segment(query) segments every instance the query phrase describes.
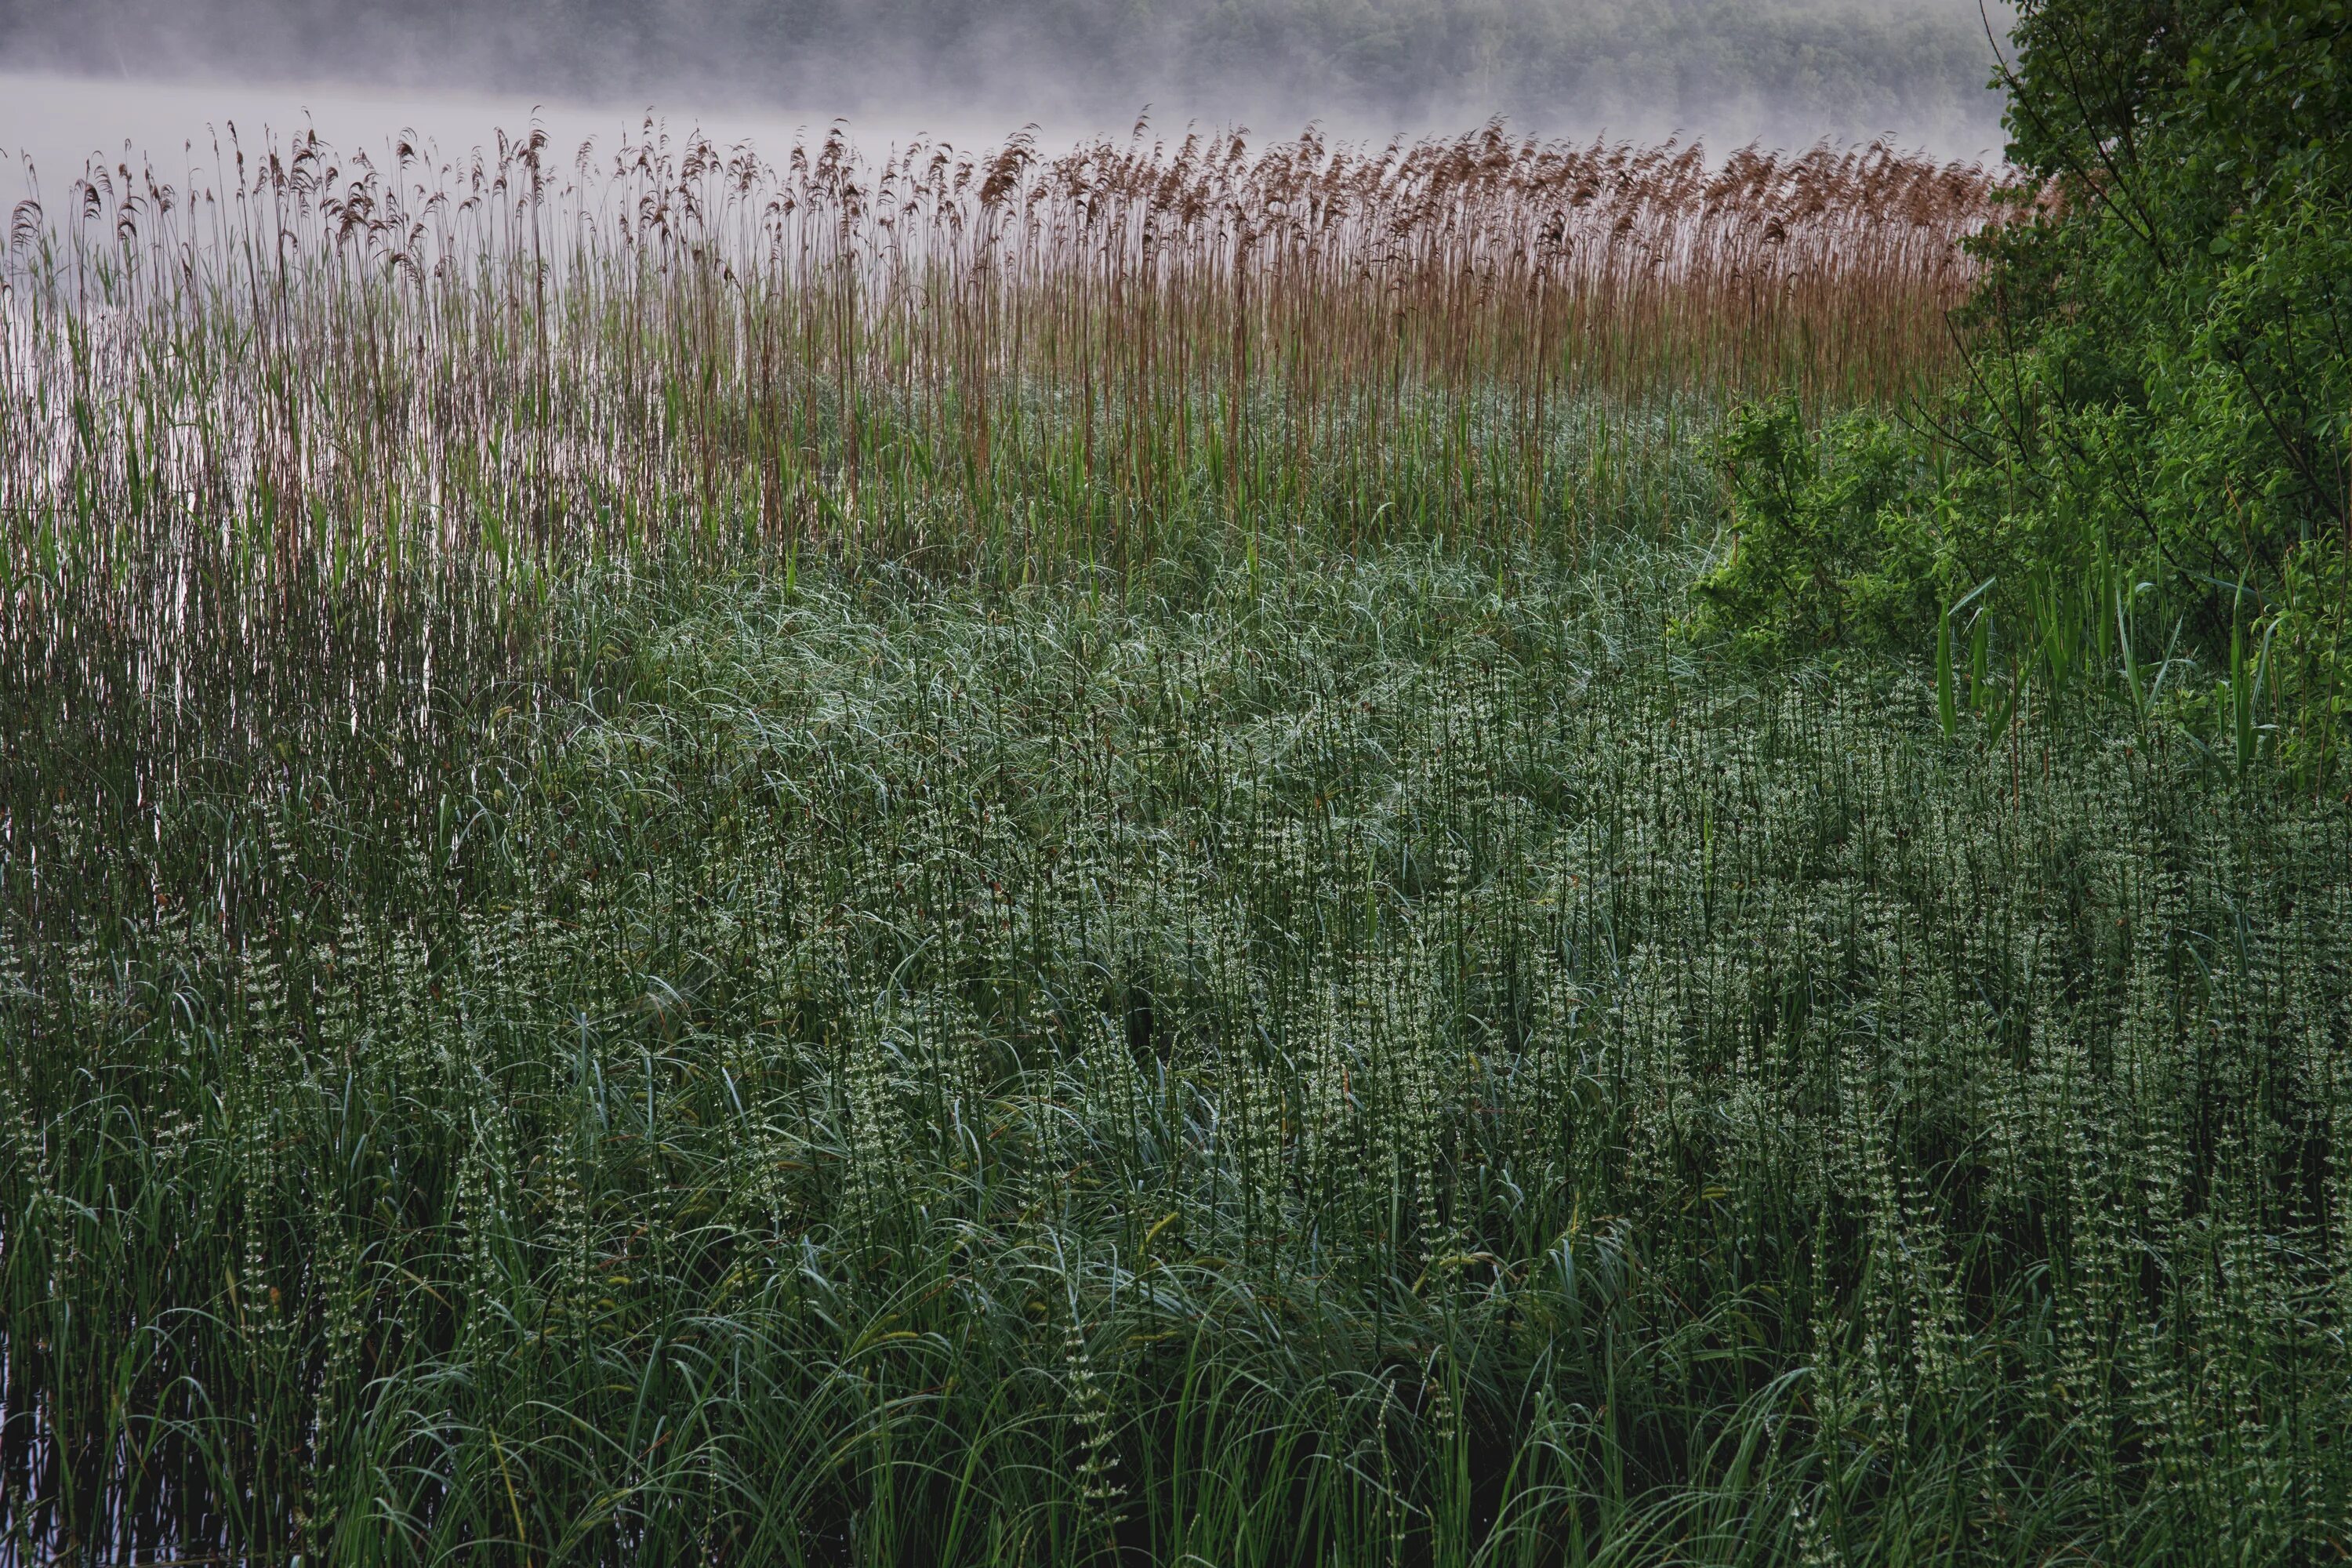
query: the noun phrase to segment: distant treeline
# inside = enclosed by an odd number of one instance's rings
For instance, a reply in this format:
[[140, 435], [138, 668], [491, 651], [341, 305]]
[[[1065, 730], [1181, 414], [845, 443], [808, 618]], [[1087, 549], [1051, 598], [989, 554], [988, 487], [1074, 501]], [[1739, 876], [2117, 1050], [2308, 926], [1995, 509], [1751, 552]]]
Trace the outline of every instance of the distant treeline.
[[[135, 74], [162, 69], [509, 89], [684, 101], [688, 94], [858, 111], [963, 109], [1058, 115], [1132, 113], [1149, 99], [1168, 114], [1254, 117], [1269, 132], [1310, 114], [1343, 125], [1425, 128], [1504, 114], [1526, 131], [1657, 137], [1681, 128], [1720, 141], [1757, 136], [1781, 142], [1879, 134], [1963, 150], [1997, 146], [1999, 105], [1983, 16], [1965, 0], [1010, 0], [982, 6], [931, 0], [526, 0], [491, 7], [454, 0], [356, 5], [350, 0], [0, 0], [0, 64]], [[2005, 4], [1990, 16], [1997, 31], [2011, 20]]]

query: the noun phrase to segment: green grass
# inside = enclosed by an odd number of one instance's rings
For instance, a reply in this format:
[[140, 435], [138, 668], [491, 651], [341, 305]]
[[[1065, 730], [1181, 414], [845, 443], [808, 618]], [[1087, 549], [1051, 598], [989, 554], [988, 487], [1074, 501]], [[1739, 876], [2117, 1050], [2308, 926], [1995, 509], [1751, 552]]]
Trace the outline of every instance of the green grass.
[[56, 667], [14, 675], [0, 892], [4, 1519], [14, 1554], [391, 1561], [1403, 1563], [2315, 1561], [2340, 1549], [2352, 1500], [2347, 1040], [2352, 842], [2341, 807], [2273, 795], [2179, 738], [2026, 712], [1996, 746], [1944, 740], [1930, 679], [1886, 665], [1740, 674], [1666, 634], [1696, 563], [1680, 545], [1614, 536], [1576, 554], [1260, 549], [1034, 584], [800, 561], [580, 565], [500, 621], [445, 583], [400, 634], [450, 660], [430, 700], [355, 635], [263, 672], [220, 666], [168, 747]]

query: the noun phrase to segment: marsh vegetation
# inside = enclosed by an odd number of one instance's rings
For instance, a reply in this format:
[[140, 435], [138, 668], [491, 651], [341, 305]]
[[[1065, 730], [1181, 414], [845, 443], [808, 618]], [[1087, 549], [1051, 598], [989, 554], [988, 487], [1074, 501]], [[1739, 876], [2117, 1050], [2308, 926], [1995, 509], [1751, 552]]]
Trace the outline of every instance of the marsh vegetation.
[[2348, 1539], [2352, 838], [2333, 772], [2321, 600], [2247, 567], [2157, 581], [2120, 536], [1984, 581], [1968, 418], [2006, 345], [1975, 310], [2034, 236], [2091, 221], [2063, 168], [1995, 174], [1868, 148], [1726, 155], [1473, 136], [1391, 148], [1132, 136], [1071, 152], [722, 148], [648, 131], [614, 150], [224, 147], [210, 183], [173, 188], [124, 163], [12, 226], [0, 337], [0, 1550], [21, 1560], [1416, 1563], [2321, 1560]]

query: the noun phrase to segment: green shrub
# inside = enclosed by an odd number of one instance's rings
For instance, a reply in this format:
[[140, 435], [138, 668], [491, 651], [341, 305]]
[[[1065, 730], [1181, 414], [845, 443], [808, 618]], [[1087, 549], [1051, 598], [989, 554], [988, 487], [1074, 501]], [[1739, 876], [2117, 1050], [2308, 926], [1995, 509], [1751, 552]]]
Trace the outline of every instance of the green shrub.
[[1738, 645], [1755, 653], [1815, 648], [1846, 639], [1898, 646], [1937, 613], [1935, 584], [1946, 547], [1934, 524], [1934, 482], [1923, 444], [1882, 415], [1865, 411], [1843, 415], [1811, 431], [1793, 401], [1784, 399], [1736, 413], [1720, 447], [1732, 493], [1732, 534], [1728, 551], [1697, 584], [1698, 626], [1728, 633]]
[[[1737, 547], [1698, 586], [1699, 623], [1761, 649], [1887, 639], [1924, 650], [1937, 636], [1933, 583], [1948, 602], [1992, 578], [1984, 604], [2032, 649], [2095, 650], [2110, 661], [2103, 685], [2147, 699], [2128, 620], [2162, 628], [2164, 668], [2177, 681], [2197, 668], [2234, 684], [2252, 679], [2249, 647], [2264, 647], [2261, 722], [2275, 753], [2315, 779], [2330, 772], [2347, 740], [2344, 554], [2352, 538], [2352, 5], [2344, 0], [2156, 0], [2141, 5], [2030, 0], [2014, 33], [2010, 158], [2029, 175], [2016, 195], [2034, 209], [1978, 242], [1985, 279], [1959, 323], [1971, 346], [1970, 374], [1903, 426], [1852, 415], [1808, 439], [1793, 409], [1765, 409], [1740, 422], [1727, 442]], [[2041, 664], [2062, 685], [2066, 657]]]

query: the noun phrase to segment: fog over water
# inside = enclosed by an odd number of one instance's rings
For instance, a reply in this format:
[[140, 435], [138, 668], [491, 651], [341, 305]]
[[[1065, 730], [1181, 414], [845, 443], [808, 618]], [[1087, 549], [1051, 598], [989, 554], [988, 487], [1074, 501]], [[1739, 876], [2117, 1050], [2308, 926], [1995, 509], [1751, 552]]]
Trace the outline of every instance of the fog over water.
[[214, 139], [233, 122], [247, 145], [311, 127], [336, 147], [377, 147], [409, 127], [454, 152], [539, 120], [559, 147], [611, 146], [654, 109], [667, 127], [778, 151], [841, 118], [868, 151], [922, 133], [979, 147], [1034, 123], [1042, 149], [1100, 132], [1125, 134], [1147, 105], [1156, 132], [1179, 136], [1188, 123], [1249, 126], [1257, 142], [1316, 123], [1345, 141], [1461, 131], [1498, 116], [1524, 135], [1790, 145], [1880, 136], [1946, 157], [1991, 158], [2001, 145], [1991, 46], [1976, 0], [1002, 0], [982, 7], [916, 0], [531, 0], [495, 5], [429, 0], [0, 0], [0, 195], [21, 197], [29, 158], [48, 204], [59, 199], [92, 153], [121, 163], [127, 143], [169, 178], [212, 164]]
[[[159, 177], [179, 185], [193, 169], [202, 188], [228, 160], [231, 132], [249, 151], [311, 131], [334, 148], [377, 151], [413, 130], [450, 155], [538, 123], [562, 154], [561, 165], [583, 141], [609, 153], [624, 135], [637, 135], [649, 110], [673, 136], [698, 130], [723, 146], [746, 142], [779, 155], [796, 139], [822, 138], [834, 117], [723, 104], [707, 108], [581, 103], [518, 92], [384, 89], [333, 82], [133, 81], [0, 70], [0, 195], [9, 206], [37, 189], [45, 206], [58, 209], [89, 159], [151, 165]], [[1020, 124], [978, 116], [894, 119], [877, 114], [852, 122], [857, 143], [877, 150], [922, 135], [974, 146], [993, 144]]]

